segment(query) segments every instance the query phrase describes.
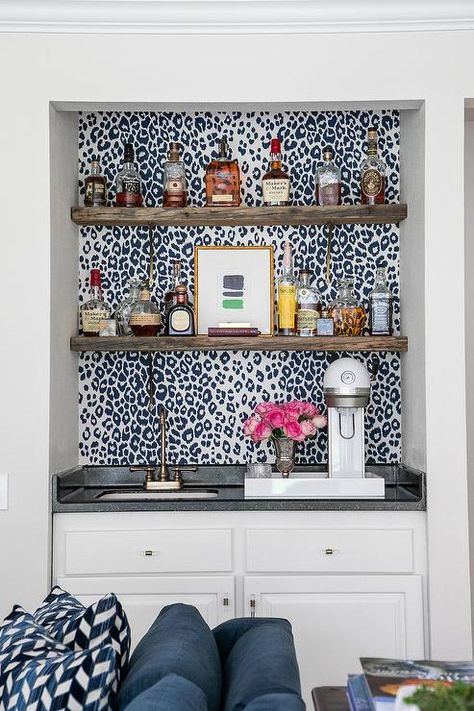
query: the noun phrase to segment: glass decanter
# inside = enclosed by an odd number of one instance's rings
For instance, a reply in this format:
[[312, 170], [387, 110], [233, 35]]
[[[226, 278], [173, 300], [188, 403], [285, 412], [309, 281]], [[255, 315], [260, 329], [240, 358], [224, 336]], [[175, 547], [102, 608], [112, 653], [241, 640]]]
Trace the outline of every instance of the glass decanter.
[[163, 207], [172, 207], [179, 208], [186, 207], [187, 203], [187, 199], [186, 178], [184, 162], [180, 158], [180, 144], [177, 142], [171, 142], [168, 154], [168, 159], [164, 164], [164, 178], [163, 201]]
[[125, 336], [131, 336], [133, 333], [129, 325], [129, 320], [131, 312], [133, 306], [139, 299], [142, 283], [140, 279], [135, 277], [131, 277], [128, 282], [128, 295], [121, 303], [118, 307], [115, 314], [116, 322], [117, 320], [118, 335]]
[[363, 306], [359, 305], [353, 294], [354, 283], [353, 279], [343, 278], [338, 281], [339, 294], [329, 307], [329, 312], [334, 321], [334, 335], [339, 336], [361, 336], [366, 320], [366, 312]]

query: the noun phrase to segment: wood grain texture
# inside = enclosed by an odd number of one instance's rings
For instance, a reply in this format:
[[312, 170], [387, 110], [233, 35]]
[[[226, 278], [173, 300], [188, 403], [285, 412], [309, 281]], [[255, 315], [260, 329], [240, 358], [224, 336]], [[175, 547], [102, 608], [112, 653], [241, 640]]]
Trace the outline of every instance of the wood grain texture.
[[365, 351], [403, 352], [408, 350], [408, 338], [384, 336], [378, 337], [312, 337], [304, 338], [295, 336], [253, 337], [211, 337], [205, 336], [183, 337], [151, 337], [147, 338], [129, 337], [88, 337], [79, 336], [71, 338], [70, 346], [72, 351], [137, 352], [214, 351], [342, 351], [350, 352]]
[[116, 207], [98, 208], [76, 207], [71, 208], [71, 218], [77, 225], [100, 225], [109, 226], [122, 225], [135, 226], [144, 225], [183, 226], [205, 225], [209, 226], [288, 225], [321, 225], [331, 223], [335, 225], [350, 224], [378, 224], [397, 223], [407, 217], [407, 204], [385, 204], [372, 206], [362, 205], [347, 205], [323, 207], [316, 206], [267, 207], [210, 208], [206, 207], [170, 208], [122, 208]]

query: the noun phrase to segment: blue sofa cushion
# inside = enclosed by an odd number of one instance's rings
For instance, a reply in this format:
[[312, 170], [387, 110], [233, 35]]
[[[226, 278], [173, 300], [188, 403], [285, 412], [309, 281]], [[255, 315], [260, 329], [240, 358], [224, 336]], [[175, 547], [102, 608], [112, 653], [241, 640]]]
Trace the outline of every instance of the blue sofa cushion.
[[75, 652], [48, 635], [44, 628], [35, 621], [33, 616], [16, 605], [0, 627], [0, 709], [47, 711], [70, 711], [75, 708], [84, 711], [105, 711], [114, 703], [117, 680], [114, 649], [109, 644], [94, 649]]
[[71, 594], [56, 586], [45, 599], [41, 606], [34, 612], [34, 619], [53, 637], [74, 651], [79, 651], [99, 647], [109, 643], [115, 651], [118, 681], [122, 680], [128, 662], [131, 636], [129, 623], [120, 603], [112, 592], [86, 608]]
[[205, 694], [200, 688], [191, 682], [175, 674], [170, 674], [158, 682], [141, 693], [132, 700], [130, 704], [126, 707], [126, 711], [170, 711], [207, 711], [208, 707]]
[[223, 666], [223, 690], [224, 696], [223, 711], [239, 711], [243, 710], [262, 711], [270, 708], [274, 711], [300, 710], [305, 708], [302, 700], [298, 668], [291, 626], [288, 621], [276, 618], [261, 618], [253, 619], [245, 618], [232, 620], [217, 627], [214, 631]]
[[173, 604], [163, 609], [147, 633], [138, 644], [131, 657], [128, 672], [121, 686], [118, 699], [119, 709], [124, 709], [139, 694], [154, 685], [169, 674], [176, 674], [193, 683], [204, 692], [209, 711], [219, 711], [221, 692], [221, 668], [219, 654], [214, 636], [199, 612], [194, 607], [183, 604]]

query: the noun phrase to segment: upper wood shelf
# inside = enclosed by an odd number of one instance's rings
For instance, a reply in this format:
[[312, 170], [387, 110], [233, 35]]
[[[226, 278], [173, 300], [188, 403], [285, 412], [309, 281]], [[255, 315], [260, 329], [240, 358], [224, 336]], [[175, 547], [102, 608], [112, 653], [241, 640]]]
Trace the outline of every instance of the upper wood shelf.
[[164, 336], [143, 338], [135, 337], [91, 337], [77, 336], [71, 338], [70, 346], [72, 351], [83, 352], [89, 351], [122, 352], [143, 352], [212, 351], [338, 351], [352, 352], [369, 351], [402, 352], [408, 350], [408, 339], [404, 337], [387, 336], [337, 337], [299, 337], [295, 336], [253, 337], [210, 337], [201, 335], [192, 337], [168, 337]]
[[397, 223], [407, 218], [407, 204], [384, 204], [371, 206], [363, 205], [346, 205], [326, 207], [314, 206], [214, 208], [206, 207], [168, 208], [156, 208], [152, 207], [134, 208], [109, 207], [103, 208], [72, 207], [71, 218], [77, 225], [130, 226], [150, 225], [173, 226], [214, 226], [322, 225], [330, 223], [335, 225], [350, 224], [380, 224]]

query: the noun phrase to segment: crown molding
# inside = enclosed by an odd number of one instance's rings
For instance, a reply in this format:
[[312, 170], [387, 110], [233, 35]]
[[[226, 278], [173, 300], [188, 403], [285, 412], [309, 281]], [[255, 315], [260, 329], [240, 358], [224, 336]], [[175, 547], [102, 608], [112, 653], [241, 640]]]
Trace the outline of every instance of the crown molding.
[[7, 33], [177, 34], [273, 34], [426, 31], [474, 30], [474, 2], [469, 0], [384, 0], [250, 0], [0, 0], [0, 32]]

